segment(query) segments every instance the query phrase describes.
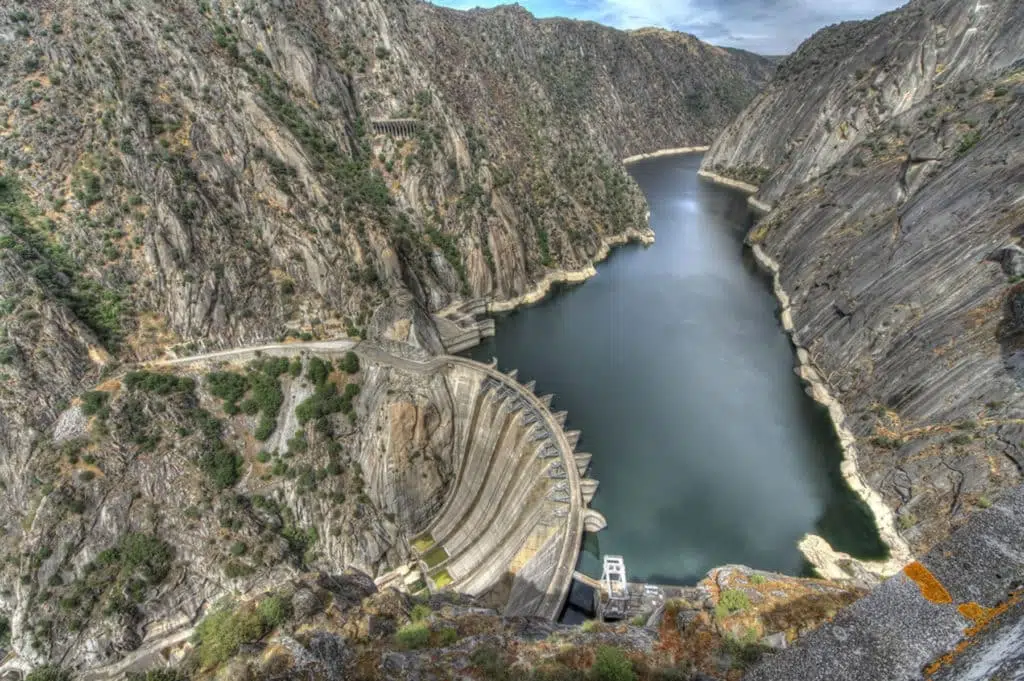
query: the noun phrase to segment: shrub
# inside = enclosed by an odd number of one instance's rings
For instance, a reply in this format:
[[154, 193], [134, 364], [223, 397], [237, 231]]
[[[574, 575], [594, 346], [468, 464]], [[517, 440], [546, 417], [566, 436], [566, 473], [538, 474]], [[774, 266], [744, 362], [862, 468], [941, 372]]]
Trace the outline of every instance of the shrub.
[[424, 620], [431, 616], [433, 613], [432, 609], [426, 604], [419, 603], [413, 607], [410, 613], [410, 619], [414, 622], [419, 622]]
[[638, 677], [633, 668], [632, 664], [621, 649], [609, 646], [602, 646], [597, 649], [595, 661], [590, 670], [589, 677], [595, 681], [637, 681]]
[[173, 393], [189, 393], [193, 392], [195, 385], [194, 379], [187, 377], [177, 377], [173, 375], [144, 371], [131, 371], [125, 377], [123, 383], [130, 390], [141, 390], [147, 392], [152, 392], [162, 395], [167, 395]]
[[429, 644], [430, 634], [430, 630], [427, 624], [423, 622], [415, 622], [402, 626], [395, 635], [396, 644], [403, 649], [410, 650], [424, 648]]
[[227, 413], [238, 413], [237, 402], [243, 398], [249, 387], [249, 381], [247, 377], [233, 372], [212, 372], [206, 376], [208, 388], [213, 395], [220, 398], [224, 401], [224, 408]]
[[292, 438], [287, 441], [287, 448], [290, 455], [305, 453], [308, 449], [308, 443], [303, 432], [299, 432]]
[[762, 659], [766, 653], [774, 652], [773, 650], [756, 642], [756, 634], [746, 636], [741, 640], [730, 636], [725, 639], [722, 651], [732, 659], [732, 667], [736, 669], [745, 670]]
[[971, 130], [962, 138], [957, 149], [957, 155], [962, 156], [968, 152], [980, 141], [981, 135], [980, 130]]
[[757, 585], [761, 585], [767, 582], [767, 578], [765, 576], [758, 574], [752, 574], [749, 581], [753, 584]]
[[292, 614], [292, 609], [290, 601], [278, 595], [274, 595], [263, 599], [257, 607], [257, 611], [265, 626], [269, 629], [277, 628], [288, 621]]
[[189, 681], [188, 677], [183, 673], [175, 669], [154, 669], [144, 672], [129, 672], [125, 681]]
[[314, 356], [308, 362], [306, 370], [306, 376], [309, 381], [318, 387], [322, 386], [326, 381], [331, 371], [331, 364]]
[[45, 666], [37, 668], [32, 671], [25, 677], [25, 681], [71, 681], [71, 675], [59, 667], [51, 665], [45, 665]]
[[247, 545], [241, 541], [236, 541], [231, 545], [230, 550], [231, 555], [236, 556], [240, 556], [246, 553], [247, 549]]
[[446, 627], [437, 632], [437, 646], [449, 646], [455, 643], [459, 638], [456, 628]]
[[227, 607], [222, 607], [204, 618], [197, 627], [194, 637], [198, 647], [199, 659], [202, 667], [208, 669], [216, 666], [230, 658], [242, 644], [259, 640], [266, 632], [263, 620], [255, 609], [245, 608], [235, 611]]
[[353, 351], [348, 351], [341, 362], [340, 367], [343, 371], [349, 374], [353, 374], [358, 372], [360, 368], [360, 365], [358, 357]]
[[470, 654], [470, 661], [472, 665], [480, 670], [483, 674], [484, 678], [497, 680], [508, 678], [508, 671], [500, 649], [492, 645], [486, 645], [475, 648]]
[[736, 589], [724, 589], [719, 596], [719, 601], [715, 609], [716, 616], [720, 618], [727, 616], [733, 613], [743, 611], [751, 605], [748, 596], [743, 591]]
[[266, 441], [273, 433], [276, 428], [276, 421], [264, 415], [261, 417], [254, 434], [255, 439], [261, 442]]
[[241, 470], [242, 458], [227, 448], [227, 447], [220, 439], [208, 444], [208, 449], [200, 458], [200, 467], [217, 489], [225, 489], [233, 486], [241, 476]]
[[94, 471], [90, 470], [84, 470], [79, 473], [79, 479], [84, 482], [88, 482], [94, 479], [95, 475]]
[[173, 550], [170, 545], [155, 536], [139, 533], [130, 533], [121, 538], [117, 550], [121, 558], [122, 570], [123, 574], [132, 576], [141, 575], [149, 584], [154, 585], [162, 582], [170, 570], [173, 554]]
[[981, 508], [988, 508], [993, 504], [989, 497], [985, 495], [981, 495], [976, 501], [976, 505]]
[[99, 413], [104, 410], [109, 398], [109, 394], [102, 391], [91, 391], [85, 393], [82, 397], [82, 413], [87, 416], [92, 416]]

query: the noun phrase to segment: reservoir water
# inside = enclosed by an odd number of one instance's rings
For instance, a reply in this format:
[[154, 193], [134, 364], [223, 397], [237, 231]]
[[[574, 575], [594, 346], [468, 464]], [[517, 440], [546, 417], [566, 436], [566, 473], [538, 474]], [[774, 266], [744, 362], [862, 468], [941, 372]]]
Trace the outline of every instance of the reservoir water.
[[585, 539], [579, 569], [599, 578], [602, 554], [622, 554], [631, 581], [677, 584], [693, 583], [713, 567], [733, 562], [798, 575], [806, 569], [796, 544], [807, 531], [823, 535], [837, 549], [863, 558], [884, 555], [872, 518], [839, 475], [840, 450], [826, 413], [807, 396], [794, 372], [794, 351], [776, 319], [777, 307], [767, 276], [760, 272], [742, 243], [751, 221], [743, 195], [698, 179], [699, 155], [651, 159], [629, 169], [647, 196], [657, 243], [649, 247], [634, 245], [616, 249], [588, 283], [561, 290], [541, 303], [498, 318], [496, 336], [466, 354], [484, 362], [495, 356], [502, 370], [518, 369], [520, 381], [536, 380], [538, 394], [555, 393], [554, 408], [569, 411], [568, 427], [583, 431], [579, 449], [594, 454], [589, 476], [601, 482], [593, 504], [608, 519], [608, 528]]

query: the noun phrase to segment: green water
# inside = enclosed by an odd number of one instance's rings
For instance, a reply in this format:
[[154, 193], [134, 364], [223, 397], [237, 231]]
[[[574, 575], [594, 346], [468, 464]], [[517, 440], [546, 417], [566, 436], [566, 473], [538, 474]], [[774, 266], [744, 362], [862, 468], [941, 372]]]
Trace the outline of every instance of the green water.
[[484, 362], [495, 356], [503, 370], [518, 368], [520, 381], [537, 380], [539, 394], [555, 393], [554, 409], [569, 411], [568, 427], [583, 431], [579, 449], [594, 454], [589, 476], [601, 481], [593, 505], [609, 520], [607, 529], [585, 539], [579, 568], [598, 577], [603, 553], [624, 555], [630, 580], [670, 584], [693, 583], [712, 567], [734, 562], [798, 575], [806, 568], [796, 543], [807, 531], [823, 535], [835, 548], [864, 558], [885, 554], [870, 515], [840, 478], [841, 452], [825, 412], [806, 395], [793, 371], [795, 355], [777, 320], [777, 306], [767, 276], [758, 271], [742, 240], [751, 222], [743, 195], [697, 179], [700, 156], [653, 159], [630, 168], [648, 198], [656, 241], [652, 247], [628, 246], [616, 250], [588, 283], [560, 291], [540, 304], [498, 318], [496, 337], [466, 354]]

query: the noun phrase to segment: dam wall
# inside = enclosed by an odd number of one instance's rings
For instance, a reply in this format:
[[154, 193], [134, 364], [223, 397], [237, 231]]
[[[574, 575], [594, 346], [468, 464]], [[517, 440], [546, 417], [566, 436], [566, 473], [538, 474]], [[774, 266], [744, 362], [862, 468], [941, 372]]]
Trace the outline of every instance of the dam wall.
[[431, 590], [450, 589], [480, 597], [503, 583], [510, 591], [504, 614], [557, 618], [567, 597], [584, 530], [596, 531], [605, 525], [602, 516], [586, 507], [598, 482], [582, 478], [591, 457], [574, 451], [578, 433], [564, 432], [561, 420], [549, 410], [550, 397], [540, 398], [515, 379], [515, 372], [505, 375], [488, 366], [461, 358], [446, 358], [445, 372], [457, 419], [455, 445], [461, 450], [455, 483], [438, 515], [412, 542]]

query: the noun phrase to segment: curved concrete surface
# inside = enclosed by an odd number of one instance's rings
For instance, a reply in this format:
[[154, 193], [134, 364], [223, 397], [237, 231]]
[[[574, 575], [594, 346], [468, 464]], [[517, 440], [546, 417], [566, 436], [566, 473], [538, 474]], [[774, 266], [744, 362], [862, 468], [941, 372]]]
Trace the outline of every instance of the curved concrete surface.
[[223, 351], [151, 364], [176, 365], [209, 361], [244, 361], [261, 355], [291, 357], [308, 353], [328, 356], [353, 350], [361, 359], [416, 373], [443, 373], [457, 414], [455, 436], [457, 475], [444, 505], [427, 527], [411, 540], [432, 590], [452, 589], [474, 595], [484, 594], [512, 574], [511, 591], [504, 613], [557, 619], [568, 595], [584, 531], [595, 532], [607, 525], [600, 513], [587, 507], [597, 487], [597, 481], [582, 479], [591, 455], [574, 452], [580, 432], [564, 430], [565, 412], [551, 413], [552, 396], [539, 397], [515, 379], [515, 370], [506, 375], [485, 364], [455, 356], [429, 357], [401, 344], [342, 340], [268, 345]]

